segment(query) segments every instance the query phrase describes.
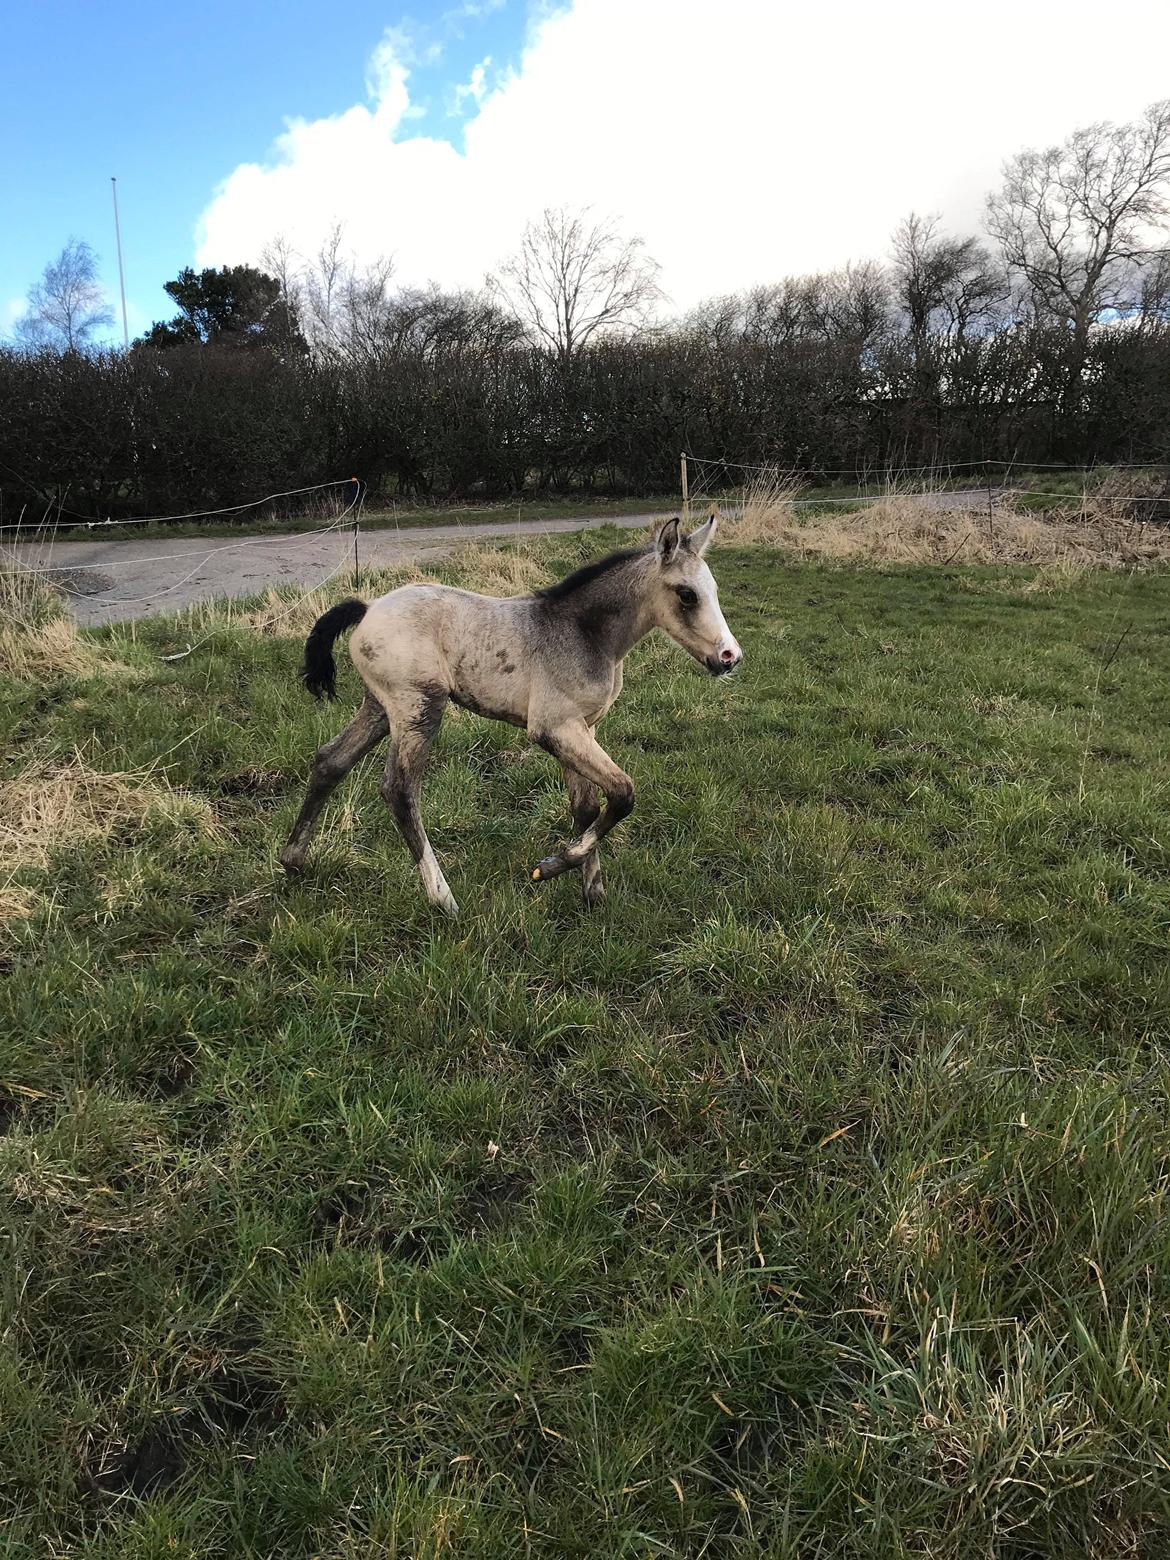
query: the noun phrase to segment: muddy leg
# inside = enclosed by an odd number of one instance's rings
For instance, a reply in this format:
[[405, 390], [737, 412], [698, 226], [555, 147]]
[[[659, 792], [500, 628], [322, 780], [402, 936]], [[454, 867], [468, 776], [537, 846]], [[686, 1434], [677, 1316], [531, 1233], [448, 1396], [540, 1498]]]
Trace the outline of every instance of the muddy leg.
[[[600, 808], [596, 787], [570, 770], [565, 768], [564, 773], [575, 828], [580, 836], [599, 818]], [[581, 862], [582, 888], [584, 903], [591, 907], [605, 898], [605, 892], [600, 869], [599, 850], [595, 849]]]
[[458, 913], [458, 907], [436, 859], [421, 819], [419, 800], [431, 743], [441, 721], [446, 702], [445, 693], [441, 698], [433, 695], [400, 720], [394, 711], [394, 728], [400, 734], [394, 742], [388, 761], [381, 791], [417, 864], [429, 902], [454, 918]]
[[542, 881], [579, 866], [596, 850], [600, 842], [613, 826], [634, 809], [634, 790], [632, 781], [598, 744], [590, 729], [583, 720], [575, 719], [551, 729], [534, 733], [534, 739], [561, 762], [563, 768], [570, 770], [590, 785], [599, 787], [606, 797], [606, 807], [580, 836], [560, 853], [540, 861], [532, 873], [533, 881]]
[[357, 714], [338, 736], [317, 751], [311, 773], [309, 789], [299, 815], [280, 858], [281, 863], [290, 873], [303, 866], [318, 817], [328, 797], [353, 766], [388, 734], [389, 724], [384, 709], [368, 692]]

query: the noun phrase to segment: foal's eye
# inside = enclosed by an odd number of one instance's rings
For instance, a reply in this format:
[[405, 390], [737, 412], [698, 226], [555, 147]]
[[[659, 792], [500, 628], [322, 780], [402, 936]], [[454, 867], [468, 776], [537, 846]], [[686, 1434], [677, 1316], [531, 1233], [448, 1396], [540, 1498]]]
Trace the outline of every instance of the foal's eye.
[[697, 593], [691, 588], [687, 586], [683, 586], [677, 588], [677, 593], [681, 604], [685, 607], [692, 607], [696, 605], [698, 601]]

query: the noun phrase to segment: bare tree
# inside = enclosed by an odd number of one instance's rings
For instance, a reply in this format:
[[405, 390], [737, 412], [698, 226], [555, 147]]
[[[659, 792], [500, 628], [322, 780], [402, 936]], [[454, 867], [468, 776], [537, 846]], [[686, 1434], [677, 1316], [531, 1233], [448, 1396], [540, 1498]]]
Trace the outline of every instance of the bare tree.
[[259, 263], [262, 270], [277, 280], [286, 304], [294, 308], [299, 307], [303, 300], [302, 290], [305, 270], [303, 261], [285, 235], [278, 235], [265, 246], [260, 255]]
[[1143, 327], [1170, 324], [1170, 247], [1149, 258], [1142, 271], [1138, 324]]
[[826, 279], [825, 305], [828, 337], [854, 342], [860, 351], [870, 347], [888, 324], [890, 309], [890, 291], [888, 274], [880, 263], [865, 261], [849, 264], [842, 270], [831, 273]]
[[311, 260], [306, 263], [286, 239], [279, 236], [268, 244], [261, 257], [265, 269], [278, 279], [314, 353], [353, 361], [377, 356], [388, 344], [388, 323], [392, 308], [390, 282], [393, 272], [393, 261], [383, 257], [360, 269], [354, 256], [344, 249], [344, 224], [336, 221]]
[[1170, 208], [1170, 98], [1152, 104], [1137, 121], [1119, 126], [1103, 122], [1075, 131], [1060, 147], [1022, 152], [1005, 164], [1003, 188], [988, 200], [988, 229], [1001, 245], [1006, 264], [1024, 280], [1038, 316], [1070, 326], [1082, 358], [1092, 324], [1111, 311], [1127, 312], [1134, 306], [1142, 267], [1153, 252], [1163, 247], [1153, 237], [1153, 230]]
[[406, 288], [395, 296], [387, 311], [385, 325], [387, 336], [395, 350], [432, 360], [444, 353], [479, 355], [501, 353], [525, 341], [525, 332], [521, 323], [486, 293], [470, 291], [447, 292], [432, 282], [426, 288]]
[[912, 212], [898, 227], [893, 236], [895, 298], [905, 316], [913, 342], [920, 345], [931, 333], [962, 340], [974, 326], [994, 324], [1008, 292], [1007, 278], [977, 238], [954, 239], [940, 233], [938, 215], [924, 217]]
[[347, 285], [347, 279], [353, 272], [353, 261], [346, 259], [342, 251], [343, 223], [337, 221], [322, 243], [312, 263], [303, 274], [304, 289], [308, 305], [308, 318], [313, 322], [315, 344], [322, 350], [341, 349], [345, 335], [341, 304]]
[[642, 320], [662, 295], [658, 283], [660, 266], [644, 252], [641, 238], [623, 238], [609, 222], [590, 220], [590, 207], [574, 213], [566, 208], [546, 208], [540, 219], [526, 227], [519, 252], [503, 263], [496, 286], [509, 306], [538, 341], [553, 349], [563, 367], [598, 333], [632, 325]]
[[78, 351], [91, 344], [96, 333], [113, 324], [114, 317], [98, 278], [97, 258], [90, 246], [83, 240], [70, 239], [55, 261], [46, 266], [40, 280], [28, 292], [28, 311], [15, 325], [17, 340], [30, 347], [45, 347], [65, 352]]
[[859, 351], [869, 349], [887, 326], [890, 309], [890, 280], [881, 265], [864, 261], [838, 270], [785, 278], [781, 282], [755, 286], [744, 293], [717, 297], [702, 304], [688, 316], [687, 328], [697, 332], [717, 347], [740, 342], [772, 347], [800, 341], [849, 343]]

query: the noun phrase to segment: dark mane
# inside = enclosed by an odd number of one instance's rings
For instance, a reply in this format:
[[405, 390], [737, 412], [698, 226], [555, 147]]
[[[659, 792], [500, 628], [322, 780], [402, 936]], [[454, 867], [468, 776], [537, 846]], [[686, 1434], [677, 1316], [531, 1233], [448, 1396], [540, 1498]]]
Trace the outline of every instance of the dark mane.
[[598, 560], [585, 564], [557, 583], [536, 591], [535, 595], [540, 599], [553, 602], [560, 602], [571, 596], [620, 565], [643, 554], [644, 547], [628, 547], [616, 551]]

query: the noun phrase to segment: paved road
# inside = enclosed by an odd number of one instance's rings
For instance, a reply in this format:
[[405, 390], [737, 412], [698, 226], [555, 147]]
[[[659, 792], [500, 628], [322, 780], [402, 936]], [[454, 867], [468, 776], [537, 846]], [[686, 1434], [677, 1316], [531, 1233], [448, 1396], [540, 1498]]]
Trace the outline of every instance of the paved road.
[[[352, 532], [344, 531], [333, 534], [295, 533], [232, 541], [228, 538], [122, 541], [58, 541], [50, 549], [32, 542], [11, 549], [26, 566], [60, 570], [75, 613], [82, 625], [98, 625], [179, 609], [200, 600], [255, 594], [270, 585], [313, 585], [343, 560], [352, 560]], [[592, 529], [609, 524], [632, 529], [648, 527], [657, 516], [643, 515], [534, 520], [500, 525], [441, 525], [419, 528], [369, 530], [360, 533], [361, 566], [394, 564], [442, 555], [458, 542]], [[971, 493], [936, 493], [929, 497], [938, 508], [969, 508], [984, 503], [984, 489]]]

